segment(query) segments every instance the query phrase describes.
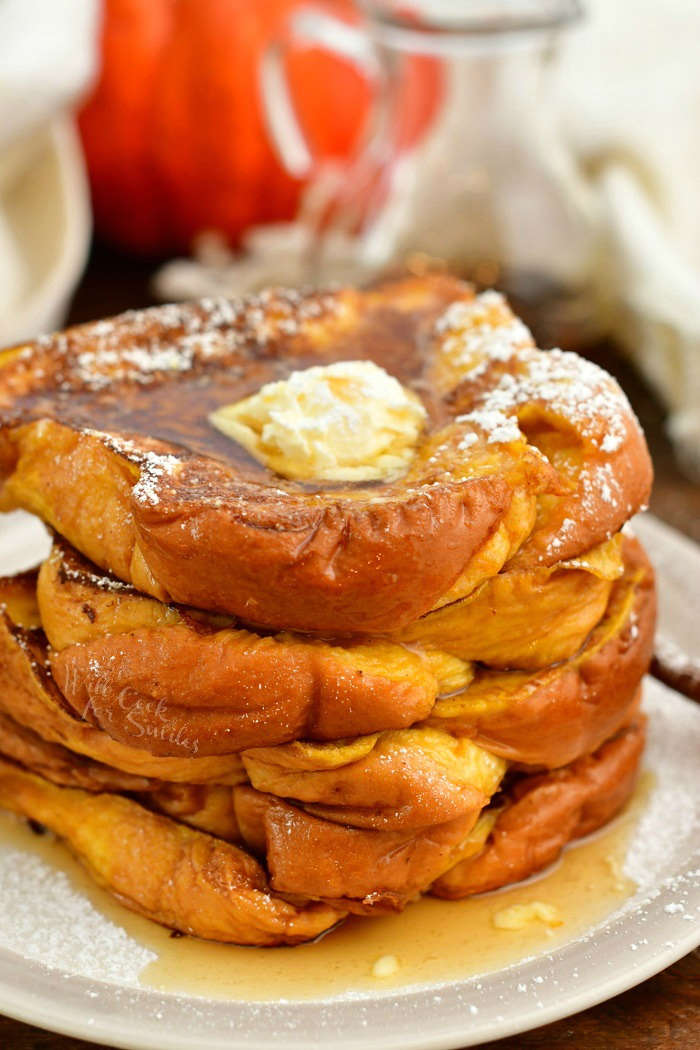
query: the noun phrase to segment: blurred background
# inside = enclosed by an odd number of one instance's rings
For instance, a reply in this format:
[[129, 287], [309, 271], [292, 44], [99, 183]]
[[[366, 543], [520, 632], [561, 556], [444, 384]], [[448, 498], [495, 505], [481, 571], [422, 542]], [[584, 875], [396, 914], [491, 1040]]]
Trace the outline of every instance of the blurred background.
[[482, 286], [497, 286], [507, 292], [544, 346], [561, 345], [592, 357], [620, 377], [647, 431], [658, 472], [653, 509], [700, 541], [700, 77], [697, 48], [700, 8], [695, 0], [191, 0], [3, 0], [0, 4], [0, 345], [10, 345], [57, 327], [164, 300], [245, 292], [269, 283], [308, 284], [367, 281], [389, 271], [449, 268]]

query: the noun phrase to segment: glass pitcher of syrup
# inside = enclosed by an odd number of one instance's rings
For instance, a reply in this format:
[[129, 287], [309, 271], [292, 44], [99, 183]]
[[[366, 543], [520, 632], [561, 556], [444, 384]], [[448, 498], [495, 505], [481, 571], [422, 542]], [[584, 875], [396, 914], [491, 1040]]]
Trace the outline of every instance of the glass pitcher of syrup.
[[[268, 127], [281, 159], [291, 173], [308, 181], [298, 219], [305, 238], [304, 278], [314, 283], [337, 279], [361, 281], [394, 269], [445, 266], [479, 284], [503, 288], [546, 343], [579, 343], [595, 336], [592, 284], [598, 271], [595, 201], [561, 133], [552, 84], [561, 33], [582, 14], [577, 0], [369, 0], [362, 5], [363, 23], [354, 26], [311, 4], [294, 10], [285, 36], [272, 42], [263, 57], [260, 73], [261, 93]], [[371, 86], [373, 102], [360, 143], [347, 163], [333, 164], [314, 157], [303, 135], [303, 114], [297, 114], [285, 75], [285, 62], [294, 47], [320, 47], [336, 53], [360, 70]]]

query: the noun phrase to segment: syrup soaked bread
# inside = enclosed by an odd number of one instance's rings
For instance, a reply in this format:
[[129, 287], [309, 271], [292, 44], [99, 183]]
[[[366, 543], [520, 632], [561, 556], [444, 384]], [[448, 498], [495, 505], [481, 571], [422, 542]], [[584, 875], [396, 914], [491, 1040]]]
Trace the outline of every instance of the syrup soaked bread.
[[[452, 853], [496, 790], [506, 770], [506, 759], [531, 765], [560, 766], [593, 750], [633, 718], [638, 702], [639, 682], [649, 659], [653, 626], [653, 574], [636, 542], [629, 540], [626, 574], [616, 585], [608, 612], [577, 659], [531, 677], [517, 672], [479, 672], [470, 686], [458, 695], [438, 703], [428, 725], [323, 743], [308, 741], [244, 750], [236, 762], [217, 771], [231, 786], [248, 780], [257, 793], [303, 809], [308, 817], [364, 832], [391, 832], [390, 836], [353, 836], [358, 846], [365, 842], [370, 849], [420, 838], [420, 878], [437, 876]], [[58, 784], [139, 793], [150, 807], [170, 813], [181, 820], [231, 839], [238, 837], [239, 818], [231, 787], [216, 784], [217, 770], [202, 758], [162, 759], [141, 748], [172, 715], [167, 709], [148, 734], [143, 708], [132, 718], [132, 747], [116, 740], [63, 707], [64, 699], [52, 683], [37, 632], [22, 632], [15, 626], [3, 636], [3, 689], [1, 703], [12, 717], [0, 717], [0, 751]], [[162, 784], [148, 776], [211, 778], [212, 785]], [[441, 828], [437, 839], [427, 830]], [[411, 879], [402, 891], [411, 895]], [[195, 717], [188, 731], [196, 734]], [[326, 825], [311, 823], [320, 832]], [[371, 878], [371, 867], [361, 877]]]
[[[311, 939], [341, 920], [348, 911], [368, 915], [400, 910], [423, 892], [455, 898], [509, 884], [532, 874], [552, 861], [567, 842], [599, 828], [619, 810], [633, 790], [644, 739], [643, 721], [633, 722], [593, 754], [563, 769], [544, 774], [521, 776], [506, 786], [495, 806], [484, 810], [475, 822], [473, 811], [438, 825], [379, 831], [354, 828], [315, 815], [273, 796], [245, 786], [231, 789], [241, 836], [250, 853], [215, 835], [186, 827], [181, 821], [192, 813], [185, 794], [169, 801], [175, 820], [111, 791], [91, 792], [56, 784], [0, 757], [0, 805], [26, 817], [39, 821], [64, 839], [97, 881], [131, 909], [174, 929], [209, 939], [256, 945], [291, 944]], [[252, 857], [253, 852], [265, 860], [266, 870]]]
[[544, 774], [525, 776], [516, 781], [504, 794], [504, 803], [484, 843], [480, 843], [434, 883], [430, 891], [441, 898], [456, 899], [496, 889], [531, 876], [553, 862], [567, 843], [590, 834], [612, 819], [630, 797], [636, 782], [645, 741], [645, 719], [639, 716], [596, 751], [561, 769]]
[[553, 861], [568, 842], [596, 830], [618, 812], [633, 791], [644, 742], [643, 720], [635, 720], [595, 752], [562, 769], [546, 773], [521, 776], [505, 788], [497, 803], [470, 826], [464, 817], [422, 829], [366, 831], [315, 816], [309, 809], [242, 785], [234, 789], [236, 811], [243, 840], [265, 861], [272, 889], [286, 897], [324, 901], [334, 907], [365, 915], [400, 910], [420, 893], [432, 892], [439, 896], [457, 898], [520, 881]]
[[255, 945], [292, 944], [311, 939], [340, 921], [348, 911], [367, 915], [398, 910], [424, 892], [455, 898], [506, 885], [530, 875], [555, 859], [565, 844], [600, 827], [623, 806], [634, 786], [644, 739], [643, 723], [636, 721], [596, 752], [556, 772], [521, 777], [505, 787], [497, 805], [484, 811], [475, 823], [471, 813], [438, 825], [413, 830], [369, 831], [340, 825], [248, 787], [232, 788], [242, 835], [250, 850], [265, 859], [267, 871], [244, 849], [148, 809], [137, 801], [108, 792], [96, 793], [56, 784], [0, 757], [0, 805], [42, 823], [66, 841], [97, 882], [129, 908], [175, 930], [214, 940]]
[[[398, 631], [436, 607], [459, 600], [515, 557], [523, 567], [550, 566], [604, 543], [647, 499], [652, 471], [643, 438], [625, 397], [610, 376], [574, 355], [536, 350], [528, 333], [494, 292], [475, 297], [472, 287], [444, 276], [389, 281], [370, 290], [312, 294], [269, 292], [237, 302], [222, 300], [148, 310], [81, 327], [5, 353], [0, 366], [1, 508], [23, 507], [39, 515], [100, 567], [155, 598], [233, 615], [250, 624], [320, 633], [385, 633]], [[316, 365], [370, 360], [401, 382], [424, 418], [410, 458], [397, 476], [368, 482], [290, 480], [266, 466], [210, 422], [211, 414], [256, 394], [263, 385]]]

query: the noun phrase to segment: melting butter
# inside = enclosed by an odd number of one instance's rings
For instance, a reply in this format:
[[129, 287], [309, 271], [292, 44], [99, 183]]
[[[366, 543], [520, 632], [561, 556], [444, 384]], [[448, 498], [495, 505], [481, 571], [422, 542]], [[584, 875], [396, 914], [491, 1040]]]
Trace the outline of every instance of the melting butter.
[[414, 455], [420, 433], [425, 423], [426, 413], [420, 400], [383, 369], [370, 361], [347, 361], [293, 372], [286, 380], [266, 384], [255, 394], [241, 401], [220, 407], [208, 417], [212, 425], [247, 449], [253, 457], [283, 477], [298, 480], [361, 481], [384, 480], [404, 472]]

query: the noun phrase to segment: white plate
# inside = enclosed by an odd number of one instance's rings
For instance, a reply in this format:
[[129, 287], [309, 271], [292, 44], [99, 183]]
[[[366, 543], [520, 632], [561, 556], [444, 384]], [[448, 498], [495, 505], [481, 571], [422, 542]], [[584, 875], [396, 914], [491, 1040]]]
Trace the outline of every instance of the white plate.
[[[226, 1001], [162, 993], [139, 986], [138, 975], [147, 960], [145, 949], [77, 893], [63, 873], [12, 845], [0, 845], [0, 1012], [57, 1031], [121, 1047], [161, 1050], [260, 1050], [264, 1048], [353, 1047], [369, 1050], [455, 1048], [521, 1032], [579, 1011], [631, 987], [659, 971], [700, 944], [700, 708], [653, 681], [647, 681], [645, 705], [651, 720], [645, 767], [653, 772], [653, 785], [627, 847], [626, 872], [640, 884], [636, 893], [597, 926], [553, 950], [494, 972], [463, 979], [383, 991], [357, 992], [318, 1001]], [[12, 558], [28, 558], [25, 524], [15, 517], [0, 533], [0, 545]]]

